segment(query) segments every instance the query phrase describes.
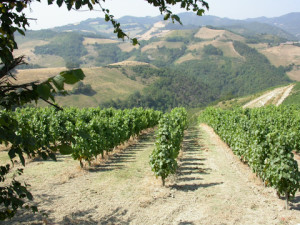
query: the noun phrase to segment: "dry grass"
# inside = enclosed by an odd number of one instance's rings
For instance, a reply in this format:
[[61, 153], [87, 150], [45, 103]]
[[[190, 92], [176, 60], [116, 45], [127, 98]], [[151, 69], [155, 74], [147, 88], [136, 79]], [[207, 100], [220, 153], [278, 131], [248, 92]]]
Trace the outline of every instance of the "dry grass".
[[65, 65], [64, 59], [63, 58], [59, 56], [49, 55], [36, 55], [34, 52], [34, 48], [37, 46], [41, 46], [49, 43], [47, 41], [39, 40], [36, 40], [32, 41], [27, 41], [20, 44], [19, 43], [18, 49], [14, 51], [14, 56], [26, 55], [26, 61], [31, 64], [37, 64], [44, 67], [60, 67]]
[[271, 63], [277, 66], [283, 65], [281, 66], [286, 66], [293, 63], [297, 65], [300, 65], [300, 47], [295, 46], [293, 45], [281, 44], [281, 45], [269, 48], [264, 49], [260, 52], [263, 53], [271, 62]]
[[235, 49], [233, 45], [233, 42], [225, 42], [213, 41], [213, 43], [212, 43], [215, 47], [220, 48], [223, 52], [224, 56], [236, 58], [241, 58], [241, 59], [243, 58]]
[[191, 50], [196, 50], [201, 52], [205, 45], [209, 45], [210, 44], [216, 47], [221, 49], [223, 52], [224, 56], [243, 59], [243, 58], [235, 49], [233, 45], [233, 42], [223, 42], [216, 40], [210, 40], [212, 41], [197, 42], [199, 43], [192, 44], [188, 46], [188, 49]]
[[223, 30], [218, 30], [210, 29], [206, 27], [202, 27], [194, 36], [198, 38], [205, 39], [213, 39], [226, 40], [230, 39], [234, 40], [243, 41], [244, 39], [243, 37], [235, 34], [231, 32]]
[[65, 105], [75, 105], [79, 107], [97, 106], [102, 103], [111, 99], [124, 99], [128, 96], [135, 91], [141, 91], [145, 86], [138, 81], [134, 81], [126, 77], [119, 69], [113, 68], [93, 67], [95, 68], [84, 68], [83, 70], [87, 77], [84, 79], [84, 83], [91, 84], [92, 88], [98, 93], [93, 96], [79, 95], [75, 95], [63, 97], [58, 97], [57, 100], [60, 104]]
[[151, 28], [146, 32], [140, 36], [136, 36], [141, 40], [148, 40], [152, 38], [153, 37], [160, 37], [164, 36], [170, 32], [169, 30], [160, 30], [160, 29], [165, 27], [168, 22], [166, 21], [162, 21], [155, 23], [152, 28]]
[[[102, 103], [111, 99], [123, 99], [125, 98], [135, 91], [140, 91], [146, 86], [138, 81], [131, 80], [123, 74], [121, 70], [114, 68], [95, 67], [91, 68], [82, 68], [86, 76], [83, 83], [90, 84], [97, 93], [92, 96], [81, 95], [59, 96], [56, 97], [56, 101], [63, 106], [67, 106], [90, 107], [97, 106]], [[52, 76], [56, 75], [62, 71], [66, 68], [44, 68], [42, 69], [19, 70], [17, 75], [18, 79], [18, 83], [22, 83], [34, 81], [38, 80], [42, 81]], [[72, 86], [66, 86], [67, 91], [68, 90], [72, 89]], [[137, 63], [133, 64], [137, 66]]]
[[300, 70], [299, 69], [295, 69], [289, 72], [287, 72], [287, 74], [291, 80], [300, 81]]
[[44, 81], [50, 77], [54, 76], [58, 74], [62, 71], [66, 70], [66, 68], [64, 67], [58, 67], [56, 68], [47, 68], [33, 69], [21, 70], [17, 70], [17, 75], [16, 73], [18, 83], [20, 84], [29, 82], [38, 81]]
[[184, 43], [182, 42], [171, 42], [163, 41], [159, 41], [157, 42], [153, 42], [147, 45], [140, 50], [143, 52], [144, 52], [150, 49], [155, 49], [159, 47], [174, 48], [180, 48], [184, 46]]
[[136, 61], [122, 61], [120, 62], [119, 62], [111, 64], [109, 65], [115, 66], [113, 65], [128, 66], [150, 66], [154, 68], [158, 68], [157, 67], [148, 63]]
[[83, 44], [85, 45], [94, 44], [105, 44], [120, 43], [120, 41], [109, 39], [92, 38], [91, 38], [84, 38]]

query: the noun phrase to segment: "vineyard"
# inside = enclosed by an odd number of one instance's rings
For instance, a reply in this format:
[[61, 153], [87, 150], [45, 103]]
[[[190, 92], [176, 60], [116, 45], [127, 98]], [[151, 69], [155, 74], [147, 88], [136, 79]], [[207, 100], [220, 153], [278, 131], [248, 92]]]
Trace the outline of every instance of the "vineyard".
[[230, 147], [235, 154], [239, 156], [241, 160], [247, 163], [252, 169], [264, 182], [266, 186], [271, 186], [277, 190], [278, 195], [284, 195], [287, 202], [293, 196], [300, 187], [300, 175], [297, 162], [294, 158], [293, 150], [300, 152], [300, 119], [299, 108], [293, 107], [278, 107], [270, 106], [265, 108], [245, 109], [238, 109], [231, 111], [221, 110], [223, 109], [208, 108], [201, 114], [200, 121], [205, 122], [212, 126], [216, 132]]
[[[13, 144], [8, 153], [12, 161], [18, 155], [21, 162], [25, 166], [25, 160], [22, 151], [30, 157], [40, 156], [45, 160], [49, 157], [56, 161], [55, 153], [59, 152], [62, 155], [71, 155], [74, 160], [79, 160], [81, 168], [84, 166], [84, 162], [88, 162], [89, 166], [100, 154], [103, 157], [120, 145], [127, 141], [132, 137], [138, 136], [142, 131], [148, 128], [152, 128], [159, 123], [158, 136], [159, 140], [164, 133], [164, 138], [168, 145], [166, 149], [164, 143], [158, 141], [157, 148], [164, 151], [165, 155], [159, 158], [151, 157], [151, 164], [156, 175], [162, 177], [163, 183], [166, 177], [171, 173], [175, 173], [177, 168], [176, 159], [178, 155], [183, 137], [183, 132], [186, 128], [187, 114], [184, 108], [175, 108], [168, 114], [162, 116], [162, 112], [149, 109], [136, 108], [129, 110], [123, 110], [92, 108], [79, 109], [77, 108], [68, 108], [58, 111], [53, 108], [20, 108], [13, 112], [9, 111], [1, 111], [1, 117], [3, 125], [3, 135], [6, 127], [14, 128], [10, 131], [15, 134], [2, 137], [2, 142]], [[19, 194], [14, 188], [3, 191], [3, 201], [6, 201], [5, 208], [1, 214], [1, 219], [14, 216], [18, 204], [11, 199]], [[165, 165], [162, 161], [168, 162], [172, 160], [172, 165]], [[161, 155], [154, 151], [153, 155]], [[158, 165], [163, 165], [160, 169]]]
[[[208, 123], [231, 149], [227, 150], [217, 140], [212, 131], [203, 125], [199, 128], [191, 127], [186, 131], [188, 126], [186, 109], [177, 107], [168, 113], [147, 109], [137, 108], [124, 110], [92, 108], [67, 108], [60, 110], [53, 108], [18, 108], [13, 112], [1, 111], [2, 124], [13, 128], [14, 134], [2, 132], [2, 138], [12, 145], [8, 153], [13, 161], [18, 156], [21, 163], [27, 163], [22, 177], [32, 185], [30, 189], [41, 212], [52, 212], [47, 219], [38, 215], [22, 218], [18, 212], [8, 225], [25, 221], [35, 223], [43, 219], [52, 223], [93, 224], [138, 223], [146, 222], [151, 223], [195, 222], [195, 224], [209, 224], [213, 214], [221, 224], [225, 220], [231, 224], [239, 218], [243, 224], [264, 223], [270, 220], [272, 225], [282, 221], [282, 216], [290, 221], [297, 221], [299, 190], [299, 176], [298, 165], [293, 155], [299, 153], [299, 139], [300, 125], [299, 107], [284, 106], [249, 109], [236, 109], [231, 111], [214, 108], [208, 108], [201, 113], [200, 122]], [[229, 154], [232, 149], [242, 162], [247, 163], [250, 167], [264, 183], [264, 187], [258, 186], [248, 179], [252, 174]], [[269, 194], [272, 190], [276, 190], [278, 194], [290, 201], [289, 205], [292, 210], [281, 212], [280, 204], [281, 200]], [[140, 136], [138, 143], [128, 147], [123, 152], [115, 153], [117, 147], [131, 138]], [[157, 126], [155, 133], [140, 135], [144, 129]], [[39, 156], [45, 159], [50, 156], [58, 162], [47, 160], [42, 163], [33, 159]], [[14, 145], [18, 145], [32, 160], [27, 161]], [[15, 213], [12, 200], [5, 209]], [[239, 204], [245, 206], [242, 212], [232, 214], [232, 210], [240, 211]], [[55, 196], [47, 200], [42, 196]], [[177, 218], [174, 212], [181, 211]], [[193, 220], [193, 215], [197, 215], [198, 220]], [[276, 210], [276, 218], [271, 216]], [[252, 215], [251, 219], [242, 215]], [[180, 149], [184, 151], [179, 158]], [[74, 206], [78, 211], [74, 214]]]
[[[35, 156], [34, 150], [38, 149], [38, 154], [45, 159], [49, 156], [55, 159], [54, 152], [59, 152], [62, 154], [71, 154], [74, 159], [80, 161], [81, 168], [83, 165], [83, 161], [89, 162], [94, 159], [99, 155], [103, 155], [111, 151], [117, 146], [125, 142], [132, 136], [137, 136], [143, 130], [155, 126], [158, 122], [162, 113], [158, 111], [150, 110], [144, 110], [140, 108], [136, 108], [131, 110], [124, 110], [89, 108], [84, 109], [72, 108], [68, 108], [58, 111], [53, 108], [23, 108], [18, 109], [14, 112], [2, 112], [2, 116], [10, 118], [17, 123], [15, 132], [22, 143], [19, 143], [25, 152], [31, 153]], [[8, 152], [12, 159], [16, 153], [13, 148]], [[25, 161], [20, 154], [19, 154], [21, 161]]]

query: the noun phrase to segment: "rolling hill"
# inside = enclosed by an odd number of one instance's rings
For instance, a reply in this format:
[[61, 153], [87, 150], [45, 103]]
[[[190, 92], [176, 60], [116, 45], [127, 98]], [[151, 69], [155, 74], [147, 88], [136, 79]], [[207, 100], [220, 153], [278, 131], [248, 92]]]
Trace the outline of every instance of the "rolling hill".
[[[15, 55], [25, 54], [29, 63], [28, 68], [46, 67], [42, 69], [26, 70], [26, 66], [19, 69], [20, 82], [26, 74], [32, 78], [38, 78], [35, 74], [39, 73], [41, 77], [46, 76], [48, 70], [54, 70], [58, 73], [61, 69], [53, 69], [57, 67], [63, 67], [69, 62], [76, 62], [85, 72], [87, 76], [83, 84], [92, 88], [93, 94], [76, 93], [66, 97], [58, 96], [58, 102], [63, 105], [76, 105], [82, 107], [103, 105], [120, 107], [143, 106], [165, 109], [179, 105], [191, 107], [199, 107], [204, 106], [220, 99], [227, 99], [255, 93], [274, 86], [290, 83], [289, 77], [294, 80], [300, 79], [300, 60], [297, 42], [286, 42], [288, 36], [282, 37], [287, 33], [267, 23], [261, 26], [272, 27], [273, 32], [261, 34], [245, 27], [239, 31], [233, 29], [233, 21], [229, 19], [218, 19], [210, 16], [201, 18], [202, 22], [215, 21], [212, 26], [197, 27], [195, 18], [190, 20], [191, 14], [182, 14], [182, 21], [190, 21], [189, 25], [182, 26], [177, 30], [178, 25], [162, 21], [160, 17], [154, 18], [142, 18], [124, 17], [124, 25], [129, 29], [140, 29], [136, 33], [139, 38], [140, 46], [133, 46], [128, 42], [124, 42], [110, 37], [106, 24], [98, 19], [91, 19], [75, 25], [74, 24], [49, 30], [35, 31], [29, 31], [25, 37], [17, 37], [19, 48]], [[231, 26], [231, 29], [219, 28], [215, 25]], [[105, 29], [108, 32], [104, 35], [101, 29]], [[249, 25], [252, 21], [242, 21]], [[222, 22], [216, 24], [218, 20]]]
[[[238, 33], [246, 35], [250, 35], [266, 33], [278, 36], [290, 40], [295, 40], [299, 39], [300, 28], [297, 21], [299, 21], [300, 13], [293, 13], [278, 17], [272, 18], [257, 18], [245, 20], [237, 20], [206, 15], [201, 17], [189, 12], [179, 13], [179, 15], [184, 26], [178, 24], [174, 24], [169, 21], [167, 22], [161, 23], [163, 20], [163, 16], [149, 17], [136, 17], [128, 16], [122, 17], [118, 20], [122, 25], [123, 29], [132, 36], [141, 37], [152, 29], [153, 30], [161, 32], [166, 32], [170, 30], [193, 29], [208, 25], [220, 28], [225, 28], [231, 30], [231, 29]], [[74, 31], [99, 35], [106, 37], [115, 38], [112, 27], [109, 23], [105, 22], [103, 18], [97, 18], [95, 19], [90, 19], [74, 24], [53, 28], [52, 30], [60, 32], [67, 31]]]

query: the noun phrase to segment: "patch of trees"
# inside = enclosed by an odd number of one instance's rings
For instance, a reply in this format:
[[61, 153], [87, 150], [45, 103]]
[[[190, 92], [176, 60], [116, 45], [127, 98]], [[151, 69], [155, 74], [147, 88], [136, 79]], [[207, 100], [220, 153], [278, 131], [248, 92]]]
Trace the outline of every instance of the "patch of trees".
[[216, 95], [220, 97], [232, 95], [233, 96], [242, 96], [255, 93], [262, 90], [278, 85], [286, 84], [290, 81], [285, 72], [287, 70], [283, 67], [276, 67], [272, 65], [266, 57], [253, 48], [251, 48], [245, 44], [240, 42], [234, 42], [235, 49], [239, 54], [243, 56], [245, 60], [241, 60], [224, 57], [216, 58], [212, 59], [209, 55], [200, 60], [193, 60], [185, 62], [176, 67], [177, 70], [186, 75], [197, 75], [205, 84], [209, 85]]
[[79, 58], [87, 54], [87, 51], [84, 46], [82, 42], [83, 42], [83, 36], [77, 33], [73, 32], [67, 32], [65, 33], [61, 33], [53, 38], [49, 44], [44, 45], [35, 47], [34, 53], [44, 55], [44, 54], [55, 55], [61, 56], [66, 62], [69, 61], [79, 61]]
[[200, 107], [205, 105], [212, 101], [216, 100], [216, 97], [209, 87], [205, 84], [198, 78], [195, 76], [184, 76], [174, 70], [165, 69], [165, 76], [158, 80], [148, 87], [142, 92], [136, 92], [128, 97], [124, 102], [119, 100], [115, 101], [112, 100], [102, 105], [105, 107], [111, 106], [117, 108], [130, 108], [139, 106], [140, 107], [153, 108], [166, 111], [171, 109], [177, 106], [192, 107]]
[[284, 67], [276, 67], [270, 63], [268, 59], [262, 54], [257, 51], [256, 49], [252, 48], [241, 42], [236, 41], [233, 42], [235, 50], [247, 60], [243, 63], [238, 68], [239, 77], [245, 79], [245, 81], [240, 80], [236, 83], [241, 87], [239, 92], [241, 96], [241, 94], [254, 93], [260, 90], [263, 90], [270, 87], [278, 85], [287, 84], [291, 80], [287, 77], [286, 72]]
[[267, 43], [270, 45], [274, 46], [278, 45], [287, 41], [287, 39], [285, 38], [273, 35], [262, 34], [258, 34], [256, 35], [246, 36], [246, 38], [245, 42], [249, 44]]
[[133, 54], [138, 50], [134, 49], [130, 52], [124, 52], [115, 44], [94, 44], [95, 48], [98, 53], [98, 55], [96, 59], [96, 62], [97, 66], [101, 66], [109, 64], [118, 62], [123, 61], [127, 59], [133, 55]]
[[150, 63], [156, 66], [161, 67], [167, 67], [171, 65], [173, 63], [179, 58], [185, 54], [187, 49], [185, 45], [180, 48], [168, 48], [164, 46], [160, 47], [158, 47], [154, 50], [152, 49], [145, 52], [141, 52], [141, 51], [136, 55], [136, 59], [139, 61]]
[[80, 81], [76, 83], [73, 87], [71, 92], [69, 93], [72, 94], [81, 94], [85, 95], [92, 96], [97, 92], [93, 90], [90, 84], [84, 84], [84, 83]]
[[218, 55], [222, 56], [223, 55], [223, 51], [220, 49], [210, 44], [209, 45], [205, 45], [203, 49], [203, 50], [206, 55]]
[[150, 65], [137, 65], [139, 66], [135, 66], [131, 67], [132, 71], [136, 73], [137, 75], [138, 76], [145, 79], [148, 79], [152, 77], [163, 77], [165, 75], [165, 71], [164, 69], [156, 68]]
[[191, 60], [169, 68], [160, 68], [160, 72], [156, 73], [154, 70], [144, 67], [137, 67], [135, 71], [149, 77], [158, 73], [160, 78], [142, 92], [136, 92], [123, 101], [119, 100], [105, 103], [104, 106], [112, 106], [117, 108], [148, 107], [163, 110], [167, 110], [177, 106], [192, 107], [202, 107], [220, 99], [227, 99], [252, 94], [269, 88], [273, 86], [285, 84], [290, 82], [289, 78], [285, 75], [286, 67], [274, 67], [266, 57], [255, 50], [240, 42], [234, 42], [234, 46], [237, 52], [244, 57], [245, 60], [228, 58], [223, 56], [218, 57], [207, 55], [200, 60]]
[[184, 44], [188, 44], [194, 40], [194, 39], [193, 35], [189, 35], [187, 36], [170, 36], [165, 39], [165, 41], [172, 42], [183, 42]]

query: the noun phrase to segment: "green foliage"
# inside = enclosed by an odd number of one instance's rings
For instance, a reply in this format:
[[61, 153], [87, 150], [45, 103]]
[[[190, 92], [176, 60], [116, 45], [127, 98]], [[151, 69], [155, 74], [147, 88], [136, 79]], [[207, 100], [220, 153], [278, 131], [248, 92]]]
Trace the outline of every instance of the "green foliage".
[[[7, 218], [12, 218], [15, 214], [17, 210], [19, 207], [23, 207], [29, 209], [30, 209], [34, 212], [37, 212], [37, 207], [25, 203], [25, 199], [31, 200], [34, 198], [31, 194], [27, 189], [28, 184], [27, 186], [26, 183], [24, 186], [14, 178], [18, 175], [21, 175], [23, 172], [23, 170], [18, 168], [16, 173], [13, 177], [9, 185], [2, 187], [0, 187], [0, 203], [4, 205], [5, 209], [0, 211], [0, 220], [4, 220]], [[1, 176], [8, 174], [10, 170], [10, 166], [8, 163], [8, 165], [0, 167], [0, 172]], [[2, 182], [6, 181], [6, 180], [3, 176], [0, 181]]]
[[290, 95], [284, 100], [283, 105], [300, 105], [300, 82], [297, 82], [294, 87]]
[[256, 34], [258, 35], [250, 36], [246, 36], [246, 43], [250, 44], [267, 43], [270, 45], [275, 46], [273, 45], [278, 45], [287, 41], [287, 40], [288, 39], [277, 36], [264, 34]]
[[[7, 86], [2, 86], [0, 90], [1, 95], [0, 102], [1, 108], [6, 108], [7, 110], [0, 111], [0, 143], [5, 145], [12, 144], [8, 153], [12, 163], [14, 158], [18, 156], [21, 163], [25, 167], [25, 159], [23, 154], [26, 154], [31, 157], [36, 155], [40, 155], [44, 158], [50, 157], [54, 159], [55, 157], [49, 146], [44, 143], [40, 143], [39, 135], [46, 135], [47, 133], [43, 131], [39, 131], [39, 133], [32, 133], [31, 128], [28, 124], [24, 124], [12, 115], [10, 111], [12, 107], [19, 106], [34, 100], [42, 99], [48, 101], [49, 98], [53, 100], [56, 92], [63, 90], [64, 83], [71, 84], [83, 79], [84, 75], [81, 70], [75, 70], [71, 71], [65, 71], [54, 77], [50, 78], [46, 81], [40, 84], [32, 83], [15, 86], [8, 83]], [[0, 212], [0, 220], [13, 217], [17, 210], [21, 208], [31, 209], [35, 213], [37, 210], [36, 206], [26, 203], [25, 199], [32, 200], [32, 196], [27, 189], [27, 185], [19, 182], [14, 178], [0, 187], [0, 203], [1, 207]], [[0, 168], [0, 182], [5, 182], [10, 173], [10, 165], [8, 164]], [[30, 123], [38, 123], [48, 118], [42, 118], [36, 121], [31, 121], [31, 117], [29, 119]], [[8, 68], [14, 68], [14, 66], [18, 65], [19, 61], [14, 62], [16, 63], [8, 64]], [[5, 76], [9, 76], [6, 71], [1, 78], [5, 80]], [[22, 169], [18, 169], [18, 175], [22, 174]], [[19, 115], [23, 119], [29, 118], [23, 115]], [[0, 72], [1, 73], [6, 69], [5, 65]]]
[[210, 44], [209, 45], [205, 45], [203, 49], [204, 53], [207, 55], [218, 55], [222, 56], [223, 54], [222, 50], [218, 48], [217, 48], [214, 46]]
[[39, 54], [44, 55], [42, 54], [56, 55], [61, 56], [66, 62], [79, 61], [78, 59], [82, 56], [86, 55], [87, 51], [84, 46], [82, 42], [83, 42], [83, 36], [79, 34], [74, 32], [70, 33], [71, 32], [68, 32], [64, 33], [60, 33], [48, 44], [40, 46], [36, 46], [34, 52], [35, 54]]
[[92, 89], [92, 88], [90, 84], [84, 84], [84, 83], [80, 81], [74, 85], [71, 92], [69, 93], [72, 94], [82, 94], [86, 95], [91, 96], [97, 93]]
[[135, 54], [136, 50], [134, 49], [130, 52], [124, 52], [116, 45], [118, 44], [95, 44], [95, 48], [98, 53], [98, 55], [96, 59], [96, 64], [99, 66], [101, 66], [109, 64], [118, 62], [123, 61]]
[[186, 75], [193, 74], [200, 78], [203, 82], [209, 86], [217, 96], [221, 97], [230, 94], [237, 96], [241, 96], [255, 93], [273, 86], [286, 84], [291, 80], [286, 76], [284, 67], [277, 67], [271, 65], [267, 58], [255, 50], [240, 42], [234, 42], [234, 46], [237, 52], [245, 58], [245, 60], [234, 59], [225, 57], [205, 57], [200, 61], [193, 60], [182, 63], [176, 68]]
[[[63, 154], [72, 154], [73, 158], [80, 161], [82, 166], [82, 161], [84, 160], [89, 162], [100, 154], [102, 155], [106, 152], [112, 151], [113, 148], [128, 140], [131, 136], [138, 135], [143, 130], [150, 127], [154, 127], [158, 122], [162, 112], [149, 109], [145, 110], [141, 108], [137, 108], [130, 110], [122, 110], [91, 108], [80, 109], [76, 108], [66, 108], [62, 111], [57, 111], [53, 108], [22, 108], [10, 113], [10, 117], [17, 122], [18, 126], [14, 132], [18, 134], [17, 137], [27, 143], [31, 143], [32, 149], [30, 153], [33, 156], [38, 153], [44, 158], [53, 152], [59, 152]], [[54, 157], [54, 155], [49, 156]]]
[[131, 70], [137, 74], [137, 76], [142, 78], [147, 79], [155, 77], [163, 77], [165, 73], [163, 72], [166, 70], [162, 69], [156, 68], [150, 65], [139, 65], [131, 67]]
[[281, 107], [270, 106], [265, 108], [243, 109], [237, 109], [233, 111], [228, 111], [220, 109], [208, 108], [200, 115], [200, 121], [205, 122], [212, 126], [217, 134], [229, 145], [235, 154], [239, 156], [241, 160], [248, 163], [252, 169], [266, 184], [275, 188], [279, 194], [284, 195], [288, 198], [295, 195], [296, 191], [300, 189], [300, 174], [298, 170], [298, 162], [294, 160], [292, 150], [300, 151], [300, 139], [299, 135], [300, 131], [299, 123], [300, 125], [299, 107]]
[[127, 100], [123, 101], [111, 101], [102, 105], [107, 107], [111, 106], [119, 108], [124, 108], [141, 107], [152, 108], [165, 111], [170, 110], [175, 107], [182, 106], [188, 107], [197, 106], [201, 107], [215, 100], [215, 96], [211, 89], [198, 78], [195, 76], [187, 75], [185, 74], [184, 76], [178, 72], [165, 69], [162, 74], [162, 77], [156, 81], [151, 85], [143, 90], [143, 94], [138, 92], [129, 96]]
[[186, 46], [184, 46], [180, 48], [168, 48], [164, 46], [162, 47], [157, 47], [157, 49], [153, 50], [149, 50], [145, 52], [141, 52], [137, 53], [136, 59], [139, 61], [150, 63], [156, 66], [161, 67], [167, 67], [169, 66], [186, 53]]
[[165, 114], [159, 121], [158, 128], [156, 136], [156, 147], [153, 151], [150, 156], [150, 164], [153, 172], [155, 173], [156, 177], [160, 176], [162, 180], [164, 187], [165, 181], [169, 174], [175, 174], [177, 167], [177, 158], [181, 147], [181, 143], [184, 135], [184, 131], [187, 127], [187, 111], [183, 108], [175, 108], [169, 113]]
[[[1, 86], [0, 91], [0, 107], [10, 109], [14, 106], [20, 106], [33, 100], [37, 101], [40, 98], [52, 105], [54, 104], [48, 101], [49, 97], [54, 103], [54, 95], [57, 91], [62, 91], [64, 87], [64, 83], [73, 84], [82, 79], [85, 76], [81, 70], [66, 71], [61, 73], [57, 76], [51, 78], [39, 85], [35, 82], [18, 85], [12, 83], [8, 78], [15, 78], [11, 72], [19, 65], [25, 64], [24, 57], [14, 58], [13, 51], [18, 48], [15, 39], [15, 34], [18, 33], [25, 36], [24, 32], [29, 25], [28, 19], [22, 10], [28, 7], [33, 0], [19, 1], [21, 0], [13, 0], [11, 1], [1, 1], [0, 8], [0, 15], [1, 19], [0, 30], [0, 57], [1, 61], [0, 66], [0, 82]], [[5, 134], [1, 134], [0, 143], [12, 144], [9, 155], [12, 160], [18, 154], [23, 165], [26, 164], [22, 153], [31, 154], [36, 154], [39, 150], [39, 146], [33, 144], [28, 150], [26, 145], [22, 145], [23, 141], [19, 134], [14, 132], [19, 128], [19, 123], [4, 112], [0, 117], [0, 128], [8, 132]], [[13, 180], [10, 185], [5, 185], [0, 188], [1, 204], [0, 219], [4, 220], [13, 216], [16, 210], [24, 205], [23, 198], [30, 200], [32, 197], [24, 186]], [[35, 49], [37, 53], [44, 54], [53, 54], [62, 56], [66, 60], [78, 59], [81, 56], [85, 55], [86, 51], [82, 45], [82, 37], [75, 35], [74, 36], [57, 40], [60, 44], [59, 47], [53, 42], [45, 46]], [[136, 38], [131, 38], [123, 32], [119, 23], [114, 18], [108, 9], [104, 9], [100, 4], [105, 0], [48, 0], [48, 5], [55, 3], [60, 7], [64, 4], [69, 11], [73, 8], [77, 10], [85, 6], [92, 10], [95, 4], [99, 5], [105, 16], [105, 21], [110, 21], [114, 28], [117, 37], [122, 39], [126, 38], [130, 39], [133, 45], [139, 44]], [[203, 0], [196, 0], [192, 2], [188, 0], [166, 0], [147, 0], [148, 3], [159, 8], [160, 12], [165, 14], [164, 20], [169, 19], [180, 22], [180, 18], [169, 10], [169, 5], [181, 4], [179, 6], [187, 11], [191, 9], [199, 16], [203, 14], [205, 8], [208, 9], [208, 4]], [[1, 167], [0, 182], [4, 182], [9, 172], [9, 166]], [[32, 144], [41, 141], [34, 136]], [[47, 153], [43, 152], [43, 158], [48, 157]], [[36, 207], [31, 207], [32, 211], [36, 211]], [[20, 132], [31, 133], [22, 129]], [[65, 149], [65, 144], [59, 147]], [[50, 151], [49, 157], [53, 156]], [[66, 48], [67, 45], [72, 48]], [[64, 34], [67, 36], [71, 34]], [[29, 206], [24, 208], [30, 208]]]
[[[253, 94], [271, 87], [290, 83], [290, 79], [285, 74], [291, 67], [273, 66], [266, 57], [247, 45], [240, 42], [234, 42], [235, 50], [244, 58], [236, 59], [222, 56], [218, 49], [211, 45], [206, 46], [207, 52], [200, 60], [190, 60], [177, 65], [172, 63], [187, 51], [183, 49], [170, 49], [163, 47], [143, 52], [138, 58], [141, 61], [155, 63], [161, 68], [157, 69], [142, 66], [131, 68], [142, 77], [148, 77], [154, 76], [161, 77], [138, 94], [133, 94], [123, 101], [111, 101], [104, 104], [104, 106], [111, 106], [119, 108], [144, 107], [149, 107], [161, 110], [168, 110], [172, 108], [180, 106], [189, 107], [203, 107], [219, 99], [226, 99]], [[149, 55], [154, 58], [151, 61]]]

